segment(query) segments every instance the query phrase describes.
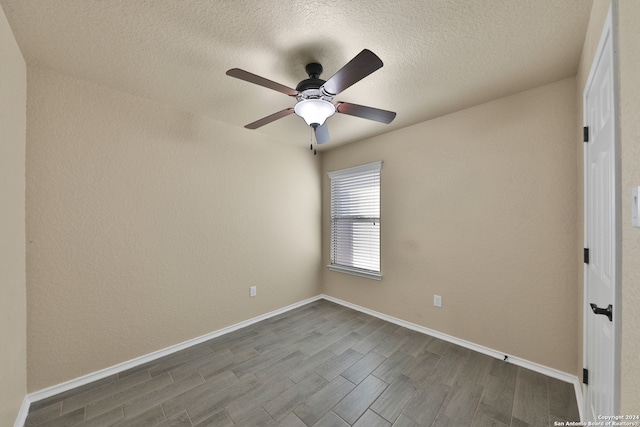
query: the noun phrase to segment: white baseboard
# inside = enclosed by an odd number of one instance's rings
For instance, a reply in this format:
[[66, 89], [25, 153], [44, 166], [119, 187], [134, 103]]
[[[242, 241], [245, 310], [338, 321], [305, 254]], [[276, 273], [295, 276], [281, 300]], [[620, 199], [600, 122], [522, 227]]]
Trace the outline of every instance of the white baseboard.
[[[107, 377], [155, 360], [173, 353], [207, 341], [220, 336], [248, 326], [321, 299], [320, 295], [313, 297], [250, 319], [180, 343], [159, 350], [115, 365], [38, 391], [28, 394], [25, 398], [25, 402], [22, 407], [26, 406], [26, 412], [31, 403], [39, 401]], [[24, 419], [20, 425], [16, 420], [16, 427], [21, 427], [24, 422]]]
[[[327, 300], [344, 306], [373, 316], [409, 329], [444, 340], [481, 353], [503, 360], [507, 357], [506, 361], [556, 379], [573, 384], [576, 389], [576, 393], [580, 389], [578, 377], [574, 375], [549, 367], [514, 356], [468, 341], [464, 340], [409, 322], [336, 298], [324, 294], [320, 296]], [[579, 406], [582, 400], [578, 400]]]
[[584, 397], [583, 392], [582, 385], [578, 377], [576, 377], [574, 384], [579, 413], [580, 419], [580, 421], [585, 421], [584, 406]]
[[21, 406], [17, 417], [15, 422], [14, 427], [23, 427], [26, 421], [26, 419], [28, 415], [29, 407], [31, 402], [27, 394], [23, 400], [23, 401]]
[[285, 307], [186, 341], [121, 363], [29, 394], [25, 397], [14, 427], [22, 427], [27, 417], [30, 404], [127, 370], [212, 339], [297, 308], [320, 299], [324, 299], [373, 316], [412, 330], [435, 337], [502, 360], [507, 356], [507, 361], [516, 365], [521, 366], [559, 380], [574, 384], [581, 419], [583, 419], [582, 406], [582, 389], [577, 376], [548, 367], [464, 340], [409, 322], [336, 298], [322, 294]]

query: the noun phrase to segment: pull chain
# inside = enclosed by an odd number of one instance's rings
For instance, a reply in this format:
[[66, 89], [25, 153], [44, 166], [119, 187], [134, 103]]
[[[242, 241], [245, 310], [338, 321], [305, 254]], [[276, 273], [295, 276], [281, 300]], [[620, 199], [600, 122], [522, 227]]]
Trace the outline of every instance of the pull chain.
[[317, 154], [317, 149], [316, 151], [313, 147], [313, 141], [314, 135], [313, 128], [310, 127], [311, 130], [310, 135], [310, 150], [313, 151], [315, 157]]

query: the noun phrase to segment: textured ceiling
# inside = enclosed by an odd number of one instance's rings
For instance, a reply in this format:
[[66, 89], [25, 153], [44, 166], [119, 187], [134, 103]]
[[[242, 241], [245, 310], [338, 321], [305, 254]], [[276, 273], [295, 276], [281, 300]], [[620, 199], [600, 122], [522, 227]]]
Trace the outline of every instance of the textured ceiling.
[[[110, 87], [240, 127], [279, 110], [293, 106], [295, 100], [283, 94], [226, 76], [225, 70], [238, 67], [291, 87], [307, 77], [303, 67], [310, 62], [320, 62], [325, 70], [322, 76], [325, 80], [365, 47], [381, 57], [384, 67], [346, 90], [334, 99], [395, 111], [398, 115], [390, 126], [338, 113], [328, 120], [332, 140], [327, 148], [382, 133], [568, 77], [576, 73], [593, 0], [419, 0], [387, 1], [217, 0], [0, 0], [27, 63]], [[307, 146], [312, 135], [302, 119], [293, 115], [252, 131], [289, 143]]]

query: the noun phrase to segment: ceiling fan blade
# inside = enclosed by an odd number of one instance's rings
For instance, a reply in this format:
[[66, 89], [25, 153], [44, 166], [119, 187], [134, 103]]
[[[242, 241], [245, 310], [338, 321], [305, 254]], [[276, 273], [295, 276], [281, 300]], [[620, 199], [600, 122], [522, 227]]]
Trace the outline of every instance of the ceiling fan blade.
[[319, 144], [323, 144], [327, 142], [329, 142], [330, 138], [327, 124], [326, 122], [321, 126], [316, 126], [314, 129], [315, 136], [316, 138], [316, 142]]
[[340, 113], [354, 116], [387, 124], [391, 123], [396, 116], [395, 112], [355, 104], [344, 102], [339, 102], [336, 106], [336, 111]]
[[260, 127], [270, 123], [274, 121], [287, 116], [295, 112], [293, 108], [288, 108], [270, 115], [251, 123], [246, 125], [245, 128], [250, 129], [256, 129]]
[[238, 68], [234, 68], [227, 71], [226, 74], [233, 77], [252, 83], [277, 91], [285, 94], [291, 96], [296, 96], [298, 93], [298, 91], [289, 87], [283, 85], [267, 79], [251, 73]]
[[368, 49], [364, 49], [323, 84], [323, 89], [328, 93], [335, 96], [360, 80], [382, 67], [383, 63], [380, 58]]

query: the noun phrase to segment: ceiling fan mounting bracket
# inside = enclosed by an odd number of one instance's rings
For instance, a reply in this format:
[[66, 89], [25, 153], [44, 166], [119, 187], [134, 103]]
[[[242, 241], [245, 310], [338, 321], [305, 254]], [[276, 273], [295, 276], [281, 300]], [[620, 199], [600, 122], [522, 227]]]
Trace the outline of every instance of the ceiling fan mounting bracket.
[[321, 64], [317, 63], [310, 63], [306, 65], [305, 69], [310, 79], [319, 79], [319, 77], [322, 73], [323, 72], [323, 68]]
[[[321, 96], [319, 91], [316, 90], [321, 88], [326, 81], [319, 78], [324, 68], [318, 63], [308, 63], [305, 68], [309, 78], [301, 81], [296, 87], [296, 89], [301, 95], [298, 99], [318, 98]], [[316, 96], [315, 91], [319, 94]]]

